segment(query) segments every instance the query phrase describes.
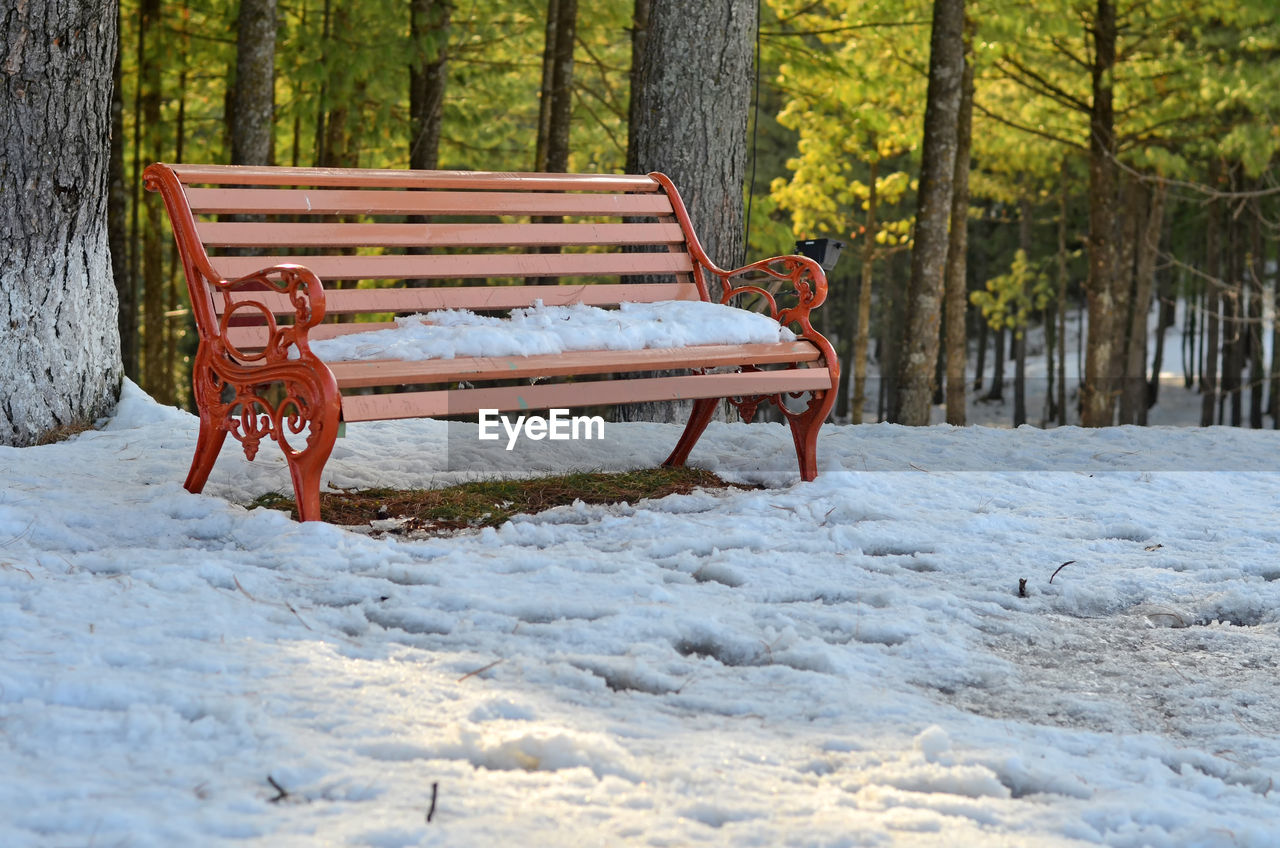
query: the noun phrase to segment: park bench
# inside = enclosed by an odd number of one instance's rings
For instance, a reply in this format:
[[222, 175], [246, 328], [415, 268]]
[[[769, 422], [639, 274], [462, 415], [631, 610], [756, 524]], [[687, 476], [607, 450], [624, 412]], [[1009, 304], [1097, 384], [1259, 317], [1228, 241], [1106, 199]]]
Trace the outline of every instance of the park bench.
[[[484, 410], [542, 410], [683, 399], [693, 400], [689, 421], [665, 465], [682, 465], [722, 399], [728, 399], [749, 422], [760, 404], [773, 403], [791, 425], [802, 480], [816, 477], [816, 436], [834, 401], [839, 365], [831, 345], [810, 325], [810, 311], [826, 299], [826, 276], [814, 260], [796, 255], [766, 260], [726, 272], [706, 257], [675, 187], [665, 175], [585, 175], [153, 164], [144, 171], [145, 186], [163, 197], [184, 269], [199, 341], [192, 372], [200, 431], [185, 487], [201, 492], [228, 433], [240, 442], [250, 461], [266, 436], [278, 441], [285, 454], [301, 520], [319, 520], [321, 474], [343, 422], [468, 415]], [[794, 332], [794, 341], [418, 360], [326, 361], [310, 349], [319, 340], [394, 327], [394, 317], [450, 309], [503, 314], [534, 305], [615, 307], [621, 304], [693, 300], [739, 306], [746, 300]]]

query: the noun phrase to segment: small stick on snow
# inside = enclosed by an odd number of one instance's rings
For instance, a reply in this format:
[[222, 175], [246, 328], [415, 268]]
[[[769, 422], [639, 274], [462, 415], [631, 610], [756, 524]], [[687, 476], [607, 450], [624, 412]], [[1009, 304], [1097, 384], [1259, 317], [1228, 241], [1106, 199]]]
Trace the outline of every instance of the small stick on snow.
[[279, 793], [276, 797], [269, 799], [269, 803], [277, 803], [289, 797], [289, 793], [269, 774], [266, 779], [271, 786]]
[[478, 675], [495, 667], [505, 661], [504, 658], [500, 658], [482, 667], [468, 673], [459, 678], [456, 682], [461, 682], [471, 677]]
[[431, 796], [430, 805], [426, 815], [426, 822], [431, 823], [436, 810], [437, 799], [438, 795], [438, 782], [433, 782], [431, 788]]
[[1049, 579], [1049, 583], [1052, 584], [1054, 578], [1063, 568], [1076, 562], [1075, 560], [1071, 560], [1063, 563], [1056, 569]]

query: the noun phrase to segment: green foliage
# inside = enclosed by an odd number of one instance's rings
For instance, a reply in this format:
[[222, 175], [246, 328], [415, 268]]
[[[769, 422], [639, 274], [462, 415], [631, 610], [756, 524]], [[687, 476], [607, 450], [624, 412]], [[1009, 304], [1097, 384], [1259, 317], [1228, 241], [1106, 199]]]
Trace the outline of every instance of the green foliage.
[[970, 302], [980, 309], [992, 329], [1007, 327], [1021, 337], [1033, 311], [1042, 311], [1054, 295], [1052, 282], [1043, 269], [1032, 265], [1023, 249], [1018, 249], [1007, 273], [998, 276], [987, 281], [984, 289], [970, 293]]

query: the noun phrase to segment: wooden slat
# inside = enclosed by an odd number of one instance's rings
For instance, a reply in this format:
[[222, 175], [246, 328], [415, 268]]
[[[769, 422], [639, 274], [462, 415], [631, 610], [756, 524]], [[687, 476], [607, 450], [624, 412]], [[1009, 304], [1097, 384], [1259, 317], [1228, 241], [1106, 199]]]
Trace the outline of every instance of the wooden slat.
[[512, 410], [564, 408], [648, 401], [659, 401], [734, 396], [766, 395], [782, 392], [828, 390], [832, 388], [830, 371], [824, 367], [769, 371], [665, 377], [562, 384], [540, 384], [528, 386], [352, 396], [343, 396], [343, 418], [347, 421], [377, 420], [471, 414], [483, 409]]
[[560, 194], [507, 192], [331, 190], [202, 188], [187, 188], [186, 193], [193, 214], [327, 215], [332, 214], [367, 215], [415, 214], [424, 215], [594, 215], [618, 217], [664, 216], [673, 214], [670, 199], [664, 194]]
[[[570, 305], [577, 303], [596, 306], [610, 306], [625, 302], [648, 303], [669, 300], [699, 300], [696, 285], [689, 283], [647, 283], [643, 284], [614, 284], [527, 286], [434, 287], [326, 290], [326, 312], [331, 315], [376, 312], [412, 313], [443, 309], [502, 310], [531, 306], [538, 299], [548, 306]], [[247, 291], [231, 293], [232, 302], [258, 301], [277, 315], [293, 315], [294, 310], [287, 297], [277, 292]], [[223, 298], [214, 296], [215, 309], [222, 311]], [[360, 328], [369, 325], [353, 324], [348, 326]]]
[[170, 166], [181, 182], [188, 184], [247, 185], [366, 186], [384, 188], [474, 188], [478, 186], [511, 190], [562, 191], [660, 191], [660, 185], [649, 176], [465, 171], [432, 171], [203, 165], [174, 164]]
[[307, 267], [323, 280], [370, 279], [431, 279], [641, 275], [687, 273], [692, 270], [692, 261], [687, 253], [531, 254], [282, 256], [260, 257], [227, 256], [210, 258], [211, 264], [225, 279], [235, 279], [274, 265], [295, 264]]
[[[328, 339], [356, 333], [390, 329], [394, 329], [397, 325], [393, 322], [358, 322], [360, 323], [323, 324], [313, 327], [308, 333], [308, 338], [313, 341]], [[260, 350], [268, 340], [264, 324], [255, 326], [229, 326], [224, 337], [237, 349], [243, 352]]]
[[672, 223], [570, 223], [566, 224], [438, 223], [423, 224], [377, 223], [212, 222], [200, 222], [197, 227], [200, 240], [208, 247], [327, 247], [336, 248], [374, 246], [395, 247], [525, 247], [529, 246], [679, 244], [685, 241], [680, 225]]
[[396, 360], [328, 363], [342, 389], [422, 383], [515, 379], [660, 370], [810, 362], [820, 359], [820, 351], [808, 340], [773, 344], [702, 345], [685, 348], [574, 352], [518, 357], [473, 357], [412, 362]]

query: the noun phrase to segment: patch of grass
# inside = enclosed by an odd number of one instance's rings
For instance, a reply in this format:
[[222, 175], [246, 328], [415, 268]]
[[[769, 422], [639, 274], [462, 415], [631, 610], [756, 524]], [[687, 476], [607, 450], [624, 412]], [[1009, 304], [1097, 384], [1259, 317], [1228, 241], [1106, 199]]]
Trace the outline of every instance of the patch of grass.
[[58, 426], [42, 433], [35, 441], [34, 446], [42, 446], [60, 443], [89, 430], [93, 429], [92, 421]]
[[[397, 520], [394, 532], [442, 535], [464, 529], [499, 526], [516, 514], [532, 514], [580, 500], [588, 504], [631, 503], [672, 494], [686, 494], [698, 489], [759, 488], [729, 483], [708, 470], [665, 467], [615, 473], [578, 473], [532, 479], [479, 481], [440, 489], [413, 490], [375, 489], [320, 493], [321, 511], [326, 522], [352, 526], [368, 525], [376, 521]], [[250, 508], [270, 508], [288, 512], [297, 519], [294, 499], [279, 493], [267, 493], [252, 501]]]

